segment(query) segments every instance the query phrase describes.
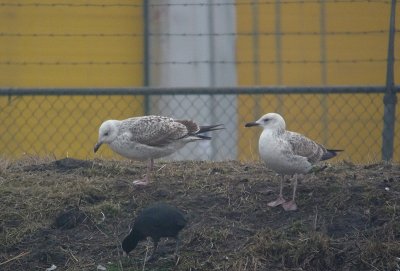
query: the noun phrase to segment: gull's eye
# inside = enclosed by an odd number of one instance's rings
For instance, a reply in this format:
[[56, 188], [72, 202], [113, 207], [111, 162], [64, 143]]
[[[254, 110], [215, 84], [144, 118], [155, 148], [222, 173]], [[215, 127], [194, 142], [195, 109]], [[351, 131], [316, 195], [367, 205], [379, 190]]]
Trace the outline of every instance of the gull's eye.
[[266, 118], [264, 119], [263, 120], [264, 124], [265, 123], [269, 121], [269, 120], [270, 119]]
[[109, 134], [109, 132], [107, 132], [103, 134], [105, 135], [103, 136], [108, 136]]

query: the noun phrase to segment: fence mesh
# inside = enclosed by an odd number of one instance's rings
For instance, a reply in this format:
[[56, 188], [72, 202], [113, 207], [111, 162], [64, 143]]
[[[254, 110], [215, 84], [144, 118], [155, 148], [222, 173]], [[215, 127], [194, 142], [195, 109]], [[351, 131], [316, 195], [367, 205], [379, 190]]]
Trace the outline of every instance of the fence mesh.
[[[204, 125], [221, 123], [225, 124], [225, 130], [213, 132], [211, 141], [191, 143], [167, 159], [258, 160], [258, 138], [261, 131], [255, 128], [245, 128], [244, 123], [256, 120], [266, 112], [278, 112], [284, 116], [288, 129], [302, 133], [330, 148], [345, 149], [340, 158], [356, 162], [369, 162], [381, 159], [383, 121], [383, 93], [370, 92], [370, 88], [359, 89], [354, 93], [336, 93], [321, 94], [328, 89], [298, 89], [304, 94], [296, 94], [296, 91], [284, 94], [273, 94], [269, 89], [257, 88], [257, 94], [226, 94], [227, 90], [218, 96], [218, 89], [207, 89], [212, 95], [201, 94], [201, 89], [194, 96], [190, 90], [182, 90], [180, 94], [156, 95], [75, 95], [1, 96], [0, 103], [2, 109], [1, 120], [1, 153], [10, 156], [20, 156], [25, 154], [50, 155], [57, 157], [68, 156], [86, 158], [94, 158], [93, 148], [98, 136], [98, 128], [103, 121], [109, 119], [123, 119], [133, 116], [143, 115], [146, 99], [153, 110], [148, 114], [157, 114], [161, 112], [171, 112], [170, 116], [180, 119], [193, 119]], [[394, 159], [399, 156], [400, 146], [399, 125], [396, 125], [394, 140]], [[103, 147], [100, 151], [100, 156], [119, 158], [108, 149]], [[241, 109], [232, 111], [231, 107]], [[58, 93], [55, 89], [52, 94]]]

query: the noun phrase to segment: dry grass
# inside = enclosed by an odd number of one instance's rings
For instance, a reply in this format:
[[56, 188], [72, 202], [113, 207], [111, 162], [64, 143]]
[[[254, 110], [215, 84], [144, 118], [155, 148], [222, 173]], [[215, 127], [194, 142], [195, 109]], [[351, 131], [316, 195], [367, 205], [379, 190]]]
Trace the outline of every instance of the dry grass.
[[[43, 270], [55, 264], [58, 270], [96, 270], [96, 266], [100, 264], [111, 270], [142, 270], [144, 257], [147, 249], [146, 242], [141, 243], [128, 259], [122, 257], [118, 242], [127, 234], [129, 224], [139, 209], [155, 201], [164, 201], [177, 206], [185, 211], [190, 222], [187, 228], [182, 231], [182, 243], [179, 261], [170, 258], [175, 242], [167, 241], [161, 244], [165, 251], [157, 262], [145, 264], [145, 270], [372, 270], [400, 270], [400, 166], [382, 163], [377, 163], [363, 166], [343, 163], [329, 167], [310, 176], [299, 184], [298, 211], [289, 213], [280, 208], [267, 208], [266, 203], [276, 197], [278, 185], [275, 175], [258, 163], [222, 162], [197, 162], [157, 163], [158, 170], [155, 174], [153, 183], [145, 188], [132, 187], [131, 182], [145, 172], [145, 165], [133, 162], [95, 160], [91, 161], [39, 159], [32, 157], [16, 161], [0, 158], [0, 270]], [[285, 194], [290, 195], [290, 187], [286, 185]]]

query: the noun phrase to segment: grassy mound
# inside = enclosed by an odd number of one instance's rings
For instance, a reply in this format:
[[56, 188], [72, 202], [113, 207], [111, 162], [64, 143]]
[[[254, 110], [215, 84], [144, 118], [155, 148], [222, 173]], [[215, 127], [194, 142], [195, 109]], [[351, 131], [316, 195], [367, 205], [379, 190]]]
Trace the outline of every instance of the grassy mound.
[[[400, 268], [400, 166], [383, 163], [366, 165], [338, 164], [309, 175], [299, 182], [297, 203], [300, 210], [286, 213], [281, 207], [269, 208], [266, 204], [277, 196], [279, 181], [273, 172], [269, 171], [260, 163], [220, 162], [189, 162], [157, 163], [152, 183], [146, 187], [133, 187], [131, 183], [145, 172], [145, 165], [140, 163], [115, 161], [85, 161], [69, 159], [55, 161], [47, 160], [30, 159], [11, 162], [2, 159], [0, 166], [0, 270], [44, 270], [54, 264], [58, 270], [96, 270], [99, 265], [109, 270], [261, 270], [395, 270]], [[145, 254], [151, 252], [150, 242], [143, 242], [126, 258], [122, 257], [120, 242], [129, 230], [129, 225], [140, 209], [156, 201], [168, 202], [183, 210], [190, 222], [182, 232], [182, 242], [179, 259], [172, 258], [174, 243], [171, 239], [160, 243], [159, 261], [144, 263]], [[287, 182], [284, 192], [288, 198], [291, 194], [291, 187]]]

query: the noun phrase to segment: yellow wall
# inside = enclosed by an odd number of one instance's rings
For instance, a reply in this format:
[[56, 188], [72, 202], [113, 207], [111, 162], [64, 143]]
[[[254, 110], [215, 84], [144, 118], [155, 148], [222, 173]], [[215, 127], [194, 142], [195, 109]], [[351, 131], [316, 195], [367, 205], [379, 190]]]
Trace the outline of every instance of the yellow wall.
[[[334, 85], [384, 85], [386, 78], [386, 66], [387, 50], [388, 33], [341, 35], [343, 34], [326, 35], [325, 43], [326, 49], [322, 53], [320, 35], [301, 35], [288, 33], [310, 32], [315, 33], [321, 32], [321, 3], [313, 1], [299, 3], [283, 1], [280, 5], [280, 19], [281, 31], [286, 34], [280, 36], [263, 34], [258, 35], [259, 57], [259, 81], [254, 75], [257, 66], [253, 64], [237, 65], [239, 85], [285, 85], [289, 86]], [[288, 129], [298, 131], [332, 148], [346, 148], [345, 152], [339, 157], [358, 162], [368, 162], [381, 159], [381, 143], [383, 108], [383, 95], [350, 95], [274, 95], [244, 96], [239, 98], [240, 123], [256, 120], [263, 114], [269, 112], [279, 112], [285, 117]], [[390, 5], [385, 2], [346, 2], [326, 1], [325, 9], [326, 32], [343, 32], [388, 30]], [[239, 126], [239, 141], [240, 159], [258, 159], [257, 141], [260, 133], [259, 129], [247, 129]], [[261, 0], [258, 6], [259, 32], [266, 33], [276, 33], [277, 14], [274, 1], [267, 3]], [[257, 18], [251, 5], [239, 5], [237, 9], [237, 33], [253, 32], [253, 18]], [[237, 58], [238, 62], [254, 60], [255, 41], [251, 35], [239, 35], [237, 41]], [[400, 110], [397, 110], [397, 115], [394, 159], [400, 162]], [[400, 45], [398, 37], [395, 44], [395, 54], [400, 51]], [[324, 52], [326, 56], [326, 65], [319, 63]], [[395, 72], [395, 82], [400, 82], [400, 72]], [[395, 63], [395, 71], [400, 71], [400, 61]], [[281, 46], [279, 51], [276, 41], [279, 37]], [[326, 120], [328, 124], [326, 128], [321, 120]], [[397, 20], [397, 30], [400, 26], [400, 20]], [[325, 82], [323, 78], [323, 68], [325, 68]], [[399, 8], [396, 17], [400, 17]], [[278, 64], [279, 59], [282, 63]]]
[[[0, 67], [0, 87], [129, 87], [142, 85], [143, 75], [141, 62], [143, 58], [142, 13], [142, 0], [120, 0], [116, 6], [114, 1], [100, 1], [106, 6], [99, 6], [99, 1], [82, 1], [26, 0], [24, 1], [6, 1], [13, 4], [0, 6]], [[143, 113], [142, 98], [137, 98], [116, 96], [106, 97], [71, 97], [63, 96], [62, 98], [50, 97], [0, 97], [1, 112], [0, 117], [1, 126], [0, 131], [1, 136], [0, 145], [2, 153], [19, 156], [22, 149], [31, 154], [48, 154], [50, 149], [54, 149], [54, 144], [58, 144], [56, 156], [66, 156], [83, 157], [92, 156], [93, 145], [96, 141], [98, 127], [103, 120], [124, 118]], [[10, 145], [7, 137], [16, 138]], [[107, 155], [110, 151], [102, 150], [103, 155]], [[84, 135], [77, 134], [82, 128]], [[43, 149], [42, 142], [48, 142]]]

